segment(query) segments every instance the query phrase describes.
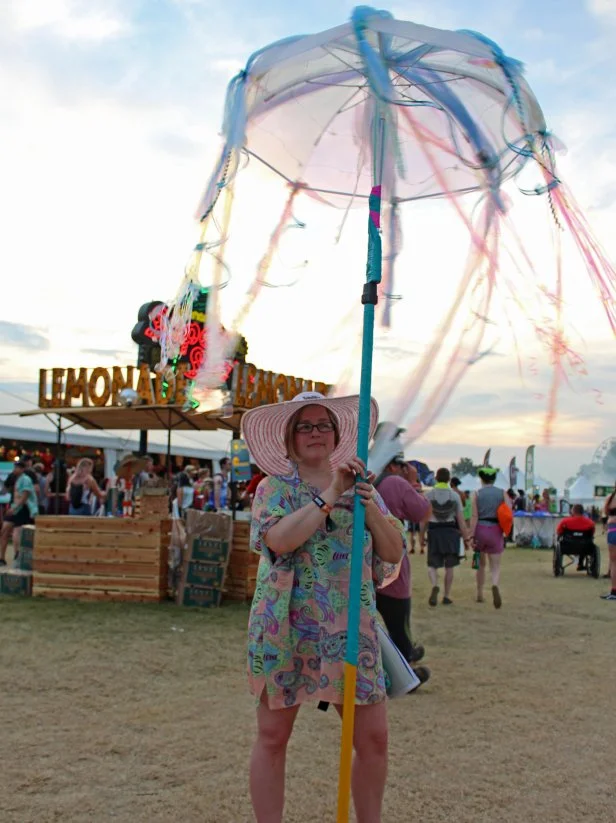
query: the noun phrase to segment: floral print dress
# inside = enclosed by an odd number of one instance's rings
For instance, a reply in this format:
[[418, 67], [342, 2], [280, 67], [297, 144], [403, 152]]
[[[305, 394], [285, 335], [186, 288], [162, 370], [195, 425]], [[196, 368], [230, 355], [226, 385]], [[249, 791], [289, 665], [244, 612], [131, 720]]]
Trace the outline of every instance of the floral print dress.
[[[255, 593], [249, 618], [248, 671], [251, 692], [259, 701], [265, 692], [269, 709], [281, 709], [312, 701], [342, 703], [346, 641], [354, 495], [352, 490], [341, 497], [332, 511], [330, 530], [322, 526], [299, 548], [287, 554], [276, 555], [267, 548], [263, 538], [269, 529], [283, 517], [309, 504], [319, 492], [295, 475], [288, 477], [274, 476], [265, 478], [257, 489], [252, 509], [251, 548], [261, 554]], [[369, 704], [381, 701], [386, 697], [385, 681], [376, 629], [375, 585], [382, 586], [392, 582], [398, 574], [399, 564], [385, 563], [373, 553], [371, 533], [366, 529], [364, 537], [364, 559], [362, 575], [360, 632], [356, 695], [356, 704]], [[401, 544], [405, 543], [404, 529], [401, 523], [388, 512], [378, 493], [376, 499], [380, 509], [400, 530]]]

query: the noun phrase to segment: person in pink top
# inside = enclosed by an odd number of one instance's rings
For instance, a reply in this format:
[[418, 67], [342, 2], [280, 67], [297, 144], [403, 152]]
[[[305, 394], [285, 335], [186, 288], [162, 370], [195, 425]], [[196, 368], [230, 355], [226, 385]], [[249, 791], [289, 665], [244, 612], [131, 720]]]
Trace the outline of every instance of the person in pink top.
[[[376, 590], [376, 604], [392, 640], [409, 663], [414, 664], [424, 657], [424, 646], [412, 644], [410, 627], [411, 615], [411, 568], [409, 556], [406, 552], [403, 557], [398, 577], [391, 584]], [[379, 493], [391, 514], [400, 520], [418, 523], [428, 514], [429, 503], [417, 489], [418, 484], [417, 469], [405, 461], [403, 457], [395, 457], [387, 467], [384, 474], [377, 484]], [[426, 682], [429, 677], [429, 670], [424, 667], [419, 667], [414, 670], [421, 681]]]

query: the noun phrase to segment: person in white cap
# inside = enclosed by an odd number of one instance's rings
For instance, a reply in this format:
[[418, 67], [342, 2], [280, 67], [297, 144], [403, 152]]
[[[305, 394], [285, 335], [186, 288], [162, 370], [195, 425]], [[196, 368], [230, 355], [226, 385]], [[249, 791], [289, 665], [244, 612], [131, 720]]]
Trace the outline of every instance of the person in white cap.
[[[255, 493], [250, 546], [261, 554], [255, 595], [249, 621], [248, 675], [251, 691], [257, 700], [257, 736], [252, 753], [250, 781], [253, 806], [258, 823], [283, 821], [286, 749], [299, 708], [304, 703], [332, 702], [341, 714], [346, 649], [354, 491], [358, 492], [365, 507], [359, 649], [355, 704], [353, 795], [358, 823], [380, 820], [387, 768], [386, 686], [376, 627], [375, 586], [395, 580], [406, 545], [403, 525], [389, 513], [374, 488], [362, 461], [356, 457], [358, 397], [328, 399], [317, 393], [304, 393], [289, 402], [253, 409], [243, 417], [243, 435], [255, 461], [267, 475]], [[372, 401], [370, 434], [374, 433], [378, 412], [376, 402]]]

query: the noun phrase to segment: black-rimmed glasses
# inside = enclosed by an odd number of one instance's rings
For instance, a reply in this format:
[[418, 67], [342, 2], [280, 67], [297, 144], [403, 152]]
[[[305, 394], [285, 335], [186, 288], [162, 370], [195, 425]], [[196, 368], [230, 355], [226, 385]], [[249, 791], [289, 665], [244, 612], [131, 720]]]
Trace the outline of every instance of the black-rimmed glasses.
[[322, 422], [315, 424], [308, 422], [300, 422], [295, 425], [294, 429], [296, 433], [303, 434], [311, 434], [314, 429], [321, 433], [332, 433], [335, 429], [335, 425], [331, 422]]

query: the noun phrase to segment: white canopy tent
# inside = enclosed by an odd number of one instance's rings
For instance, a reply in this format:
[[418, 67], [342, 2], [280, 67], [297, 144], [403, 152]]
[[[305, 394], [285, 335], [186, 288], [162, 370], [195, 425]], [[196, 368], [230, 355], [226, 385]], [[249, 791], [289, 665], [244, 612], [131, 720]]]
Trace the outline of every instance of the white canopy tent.
[[577, 479], [569, 489], [568, 499], [570, 503], [575, 503], [586, 504], [595, 503], [594, 485], [586, 476], [580, 476]]
[[481, 486], [481, 482], [478, 477], [468, 474], [460, 478], [461, 484], [460, 489], [464, 491], [477, 491]]

